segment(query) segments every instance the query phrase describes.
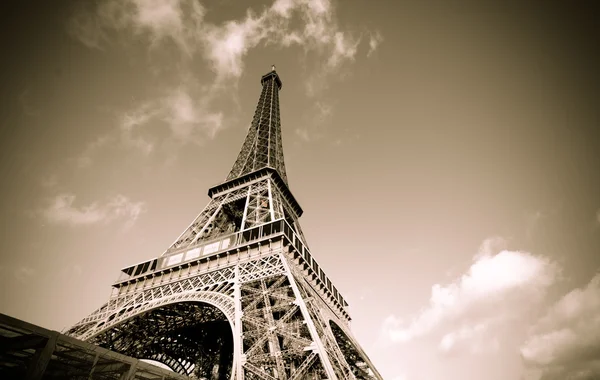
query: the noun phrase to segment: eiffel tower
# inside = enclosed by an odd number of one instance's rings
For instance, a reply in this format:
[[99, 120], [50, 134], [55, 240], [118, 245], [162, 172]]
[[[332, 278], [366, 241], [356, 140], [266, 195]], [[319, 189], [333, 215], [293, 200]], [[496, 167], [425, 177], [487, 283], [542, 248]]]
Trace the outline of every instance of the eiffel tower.
[[280, 119], [279, 98], [282, 82], [274, 67], [261, 78], [262, 90], [252, 122], [238, 157], [224, 182], [207, 190], [210, 200], [205, 208], [161, 256], [123, 269], [107, 303], [66, 331], [66, 335], [136, 358], [160, 362], [175, 372], [197, 379], [273, 380], [278, 379], [383, 379], [351, 333], [347, 303], [310, 251], [298, 220], [304, 211], [289, 189], [283, 154]]

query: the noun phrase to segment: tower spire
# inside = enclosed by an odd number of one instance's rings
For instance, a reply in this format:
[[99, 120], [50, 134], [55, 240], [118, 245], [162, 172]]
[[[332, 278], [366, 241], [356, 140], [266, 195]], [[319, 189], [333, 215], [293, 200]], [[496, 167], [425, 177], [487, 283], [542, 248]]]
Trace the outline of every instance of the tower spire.
[[272, 65], [271, 71], [261, 77], [262, 90], [254, 116], [240, 152], [226, 180], [231, 180], [266, 167], [275, 169], [287, 186], [287, 177], [285, 167], [282, 144], [279, 102], [279, 92], [282, 87], [282, 82], [275, 69], [275, 65]]

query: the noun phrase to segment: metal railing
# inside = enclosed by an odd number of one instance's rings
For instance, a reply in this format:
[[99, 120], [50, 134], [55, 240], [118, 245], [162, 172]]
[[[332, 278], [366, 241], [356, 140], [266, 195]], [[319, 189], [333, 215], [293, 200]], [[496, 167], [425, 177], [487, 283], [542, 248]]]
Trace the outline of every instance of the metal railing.
[[275, 221], [241, 231], [221, 236], [217, 239], [202, 242], [186, 249], [178, 251], [123, 269], [115, 285], [142, 278], [152, 273], [159, 272], [175, 267], [189, 264], [199, 260], [208, 260], [220, 254], [270, 238], [274, 238], [281, 235], [285, 236], [297, 252], [299, 257], [306, 263], [307, 269], [314, 277], [316, 281], [322, 283], [325, 290], [344, 307], [348, 305], [347, 303], [316, 261], [302, 240], [286, 220], [280, 219]]

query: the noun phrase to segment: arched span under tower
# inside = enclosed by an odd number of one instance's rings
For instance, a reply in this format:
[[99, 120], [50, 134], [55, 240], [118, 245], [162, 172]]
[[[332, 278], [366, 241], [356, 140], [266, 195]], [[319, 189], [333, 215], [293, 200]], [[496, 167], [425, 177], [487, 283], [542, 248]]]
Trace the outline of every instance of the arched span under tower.
[[224, 380], [230, 379], [233, 366], [233, 334], [232, 325], [223, 312], [215, 306], [202, 302], [187, 301], [163, 305], [140, 313], [130, 317], [94, 336], [89, 341], [102, 347], [133, 357], [161, 362], [177, 373], [202, 378]]

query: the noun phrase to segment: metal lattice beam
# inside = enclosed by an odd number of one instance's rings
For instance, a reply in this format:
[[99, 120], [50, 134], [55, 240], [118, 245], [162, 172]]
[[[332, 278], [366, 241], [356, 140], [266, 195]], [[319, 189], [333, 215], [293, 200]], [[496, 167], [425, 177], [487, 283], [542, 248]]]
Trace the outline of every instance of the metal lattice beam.
[[255, 113], [247, 135], [240, 152], [226, 180], [230, 180], [265, 167], [270, 167], [276, 169], [283, 180], [287, 185], [287, 177], [285, 168], [282, 144], [279, 103], [279, 91], [281, 87], [281, 81], [276, 72], [273, 71], [263, 77], [261, 81], [263, 87]]

